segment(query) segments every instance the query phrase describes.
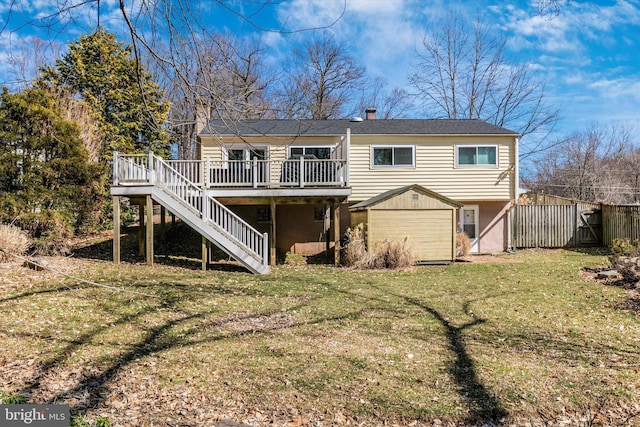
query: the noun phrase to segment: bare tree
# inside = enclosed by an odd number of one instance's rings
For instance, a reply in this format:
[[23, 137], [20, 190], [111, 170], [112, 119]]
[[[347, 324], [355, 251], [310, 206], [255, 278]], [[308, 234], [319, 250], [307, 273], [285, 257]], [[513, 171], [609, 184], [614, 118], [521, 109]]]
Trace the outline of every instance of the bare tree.
[[634, 131], [621, 127], [612, 127], [594, 126], [584, 131], [577, 132], [559, 143], [555, 150], [542, 156], [534, 162], [538, 174], [533, 178], [524, 184], [534, 191], [557, 195], [574, 199], [615, 204], [637, 202], [639, 197], [640, 157], [633, 141]]
[[11, 70], [7, 73], [10, 80], [3, 83], [23, 90], [31, 86], [32, 81], [38, 76], [41, 66], [56, 57], [60, 55], [61, 46], [57, 43], [48, 41], [35, 37], [32, 38], [20, 39], [15, 43], [9, 46], [9, 51], [6, 60]]
[[[266, 100], [265, 91], [255, 89], [266, 83], [253, 72], [260, 68], [262, 48], [231, 42], [226, 46], [218, 46], [214, 50], [226, 52], [230, 55], [212, 58], [212, 42], [219, 40], [223, 44], [228, 42], [219, 38], [210, 24], [211, 16], [218, 12], [230, 13], [262, 32], [293, 33], [331, 27], [342, 17], [346, 9], [346, 0], [342, 8], [324, 23], [312, 28], [275, 27], [265, 28], [258, 25], [256, 17], [276, 4], [269, 0], [236, 3], [224, 0], [204, 1], [175, 1], [163, 0], [138, 2], [125, 0], [110, 2], [98, 0], [54, 0], [42, 3], [40, 13], [28, 22], [13, 17], [26, 16], [21, 11], [34, 9], [28, 0], [12, 0], [0, 26], [0, 34], [7, 32], [19, 34], [24, 27], [46, 31], [53, 41], [61, 34], [66, 34], [71, 26], [76, 30], [91, 32], [106, 24], [112, 27], [124, 25], [123, 32], [133, 47], [133, 53], [143, 67], [161, 76], [177, 111], [172, 111], [170, 127], [176, 131], [176, 139], [182, 142], [189, 140], [185, 152], [194, 152], [195, 130], [197, 111], [206, 118], [210, 116], [212, 107], [214, 115], [226, 108], [227, 120], [234, 120], [246, 116], [258, 117], [269, 113], [271, 105]], [[208, 70], [212, 77], [215, 71], [224, 70], [221, 76], [216, 76], [215, 81], [204, 75], [212, 61], [219, 67]], [[165, 128], [167, 123], [156, 123], [159, 128]]]
[[332, 36], [325, 32], [320, 38], [315, 39], [303, 48], [294, 50], [291, 62], [286, 66], [285, 77], [289, 80], [282, 84], [283, 89], [281, 97], [282, 116], [290, 118], [303, 118], [320, 120], [345, 117], [354, 112], [346, 110], [353, 96], [362, 86], [364, 74], [364, 68], [358, 65], [353, 58], [346, 54], [346, 47], [336, 42]]
[[379, 119], [394, 119], [406, 117], [408, 113], [414, 108], [410, 94], [406, 90], [399, 88], [394, 88], [390, 91], [387, 90], [387, 83], [383, 78], [377, 77], [365, 83], [359, 103], [359, 112], [363, 112], [368, 108], [375, 107], [377, 111], [376, 114]]
[[409, 77], [427, 114], [450, 119], [481, 119], [493, 124], [509, 128], [519, 133], [524, 137], [530, 135], [521, 149], [521, 156], [525, 157], [541, 148], [548, 133], [558, 120], [558, 112], [549, 109], [545, 103], [544, 82], [534, 75], [526, 64], [513, 65], [505, 55], [505, 37], [493, 36], [488, 26], [479, 18], [473, 23], [466, 22], [460, 13], [452, 12], [447, 19], [434, 26], [428, 35], [424, 35], [418, 55], [420, 61], [416, 69]]
[[[179, 68], [179, 73], [192, 76], [188, 81], [171, 78], [171, 74], [165, 74], [165, 85], [167, 95], [172, 102], [172, 108], [170, 114], [170, 124], [176, 137], [178, 153], [181, 158], [192, 158], [197, 155], [196, 136], [206, 120], [215, 118], [233, 121], [270, 117], [274, 116], [270, 99], [269, 90], [273, 81], [264, 62], [263, 47], [258, 39], [241, 40], [228, 35], [215, 34], [211, 37], [203, 39], [198, 48], [198, 52], [192, 52], [189, 45], [185, 46], [182, 55], [174, 55], [174, 66]], [[159, 74], [167, 71], [159, 68]], [[192, 60], [197, 53], [198, 60]]]
[[563, 6], [570, 4], [573, 0], [538, 0], [535, 6], [536, 6], [539, 15], [546, 16], [557, 16], [560, 12]]

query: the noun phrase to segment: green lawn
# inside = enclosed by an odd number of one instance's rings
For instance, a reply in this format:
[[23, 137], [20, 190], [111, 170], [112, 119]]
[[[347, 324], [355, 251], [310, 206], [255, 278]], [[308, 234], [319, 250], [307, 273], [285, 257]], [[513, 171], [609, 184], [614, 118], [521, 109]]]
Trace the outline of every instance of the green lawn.
[[65, 402], [89, 418], [106, 416], [113, 425], [215, 425], [215, 420], [228, 419], [253, 425], [286, 425], [296, 417], [309, 425], [430, 425], [434, 423], [471, 425], [493, 420], [516, 423], [572, 420], [583, 425], [593, 422], [640, 424], [640, 401], [640, 316], [618, 308], [626, 297], [623, 289], [584, 280], [580, 269], [607, 264], [606, 255], [568, 251], [521, 251], [500, 263], [461, 263], [449, 266], [426, 266], [403, 272], [361, 272], [324, 266], [277, 267], [267, 276], [218, 271], [204, 272], [169, 266], [120, 265], [87, 260], [75, 274], [98, 283], [124, 289], [120, 292], [68, 279], [53, 278], [0, 287], [0, 392], [21, 394], [31, 402]]

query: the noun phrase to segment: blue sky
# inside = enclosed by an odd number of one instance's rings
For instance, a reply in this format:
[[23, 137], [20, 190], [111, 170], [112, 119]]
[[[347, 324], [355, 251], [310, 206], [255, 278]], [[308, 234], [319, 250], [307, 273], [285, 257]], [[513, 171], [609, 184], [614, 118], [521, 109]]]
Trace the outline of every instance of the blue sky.
[[[507, 53], [515, 61], [525, 63], [545, 81], [547, 101], [552, 107], [560, 110], [561, 119], [556, 132], [559, 137], [595, 124], [622, 124], [632, 127], [640, 125], [640, 0], [571, 1], [563, 4], [559, 14], [542, 16], [537, 13], [535, 0], [504, 1], [490, 0], [461, 1], [376, 0], [273, 0], [266, 5], [253, 1], [222, 1], [226, 5], [249, 19], [242, 19], [217, 3], [208, 0], [201, 11], [211, 32], [228, 30], [240, 36], [255, 33], [262, 37], [269, 50], [270, 60], [277, 64], [291, 51], [291, 47], [309, 37], [312, 32], [302, 30], [317, 27], [327, 27], [367, 71], [369, 78], [383, 77], [393, 86], [408, 87], [407, 76], [416, 60], [416, 48], [429, 24], [453, 8], [473, 19], [480, 13], [492, 29], [508, 36]], [[95, 28], [97, 15], [95, 3], [72, 10], [73, 22], [48, 28], [38, 28], [23, 23], [39, 19], [53, 11], [50, 0], [18, 0], [11, 15], [7, 13], [12, 0], [0, 0], [0, 14], [3, 31], [0, 35], [0, 80], [5, 84], [16, 80], [7, 60], [10, 52], [15, 53], [22, 46], [32, 46], [34, 35], [46, 41], [52, 39], [63, 47], [65, 42]], [[115, 0], [101, 0], [101, 22], [115, 32], [123, 31], [124, 26]], [[189, 3], [198, 14], [198, 3], [194, 0]]]

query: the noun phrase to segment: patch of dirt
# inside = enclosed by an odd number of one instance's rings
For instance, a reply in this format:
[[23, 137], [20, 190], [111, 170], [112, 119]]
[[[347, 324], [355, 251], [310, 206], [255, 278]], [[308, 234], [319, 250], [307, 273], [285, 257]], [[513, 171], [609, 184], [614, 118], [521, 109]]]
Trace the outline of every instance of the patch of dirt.
[[246, 313], [239, 312], [231, 314], [212, 325], [220, 330], [220, 332], [245, 333], [252, 333], [268, 331], [275, 331], [285, 329], [295, 324], [297, 320], [296, 316], [291, 316], [281, 313], [264, 315], [266, 314]]
[[599, 273], [612, 270], [612, 267], [597, 267], [595, 268], [584, 268], [580, 273], [583, 278], [590, 281], [599, 283], [606, 286], [615, 286], [624, 288], [626, 292], [627, 296], [624, 302], [618, 304], [615, 308], [635, 313], [636, 315], [640, 315], [640, 289], [637, 282], [631, 281], [621, 276], [615, 277], [607, 277], [599, 278]]
[[456, 262], [484, 263], [516, 263], [520, 262], [511, 255], [507, 254], [479, 254], [477, 255], [471, 255], [457, 259]]

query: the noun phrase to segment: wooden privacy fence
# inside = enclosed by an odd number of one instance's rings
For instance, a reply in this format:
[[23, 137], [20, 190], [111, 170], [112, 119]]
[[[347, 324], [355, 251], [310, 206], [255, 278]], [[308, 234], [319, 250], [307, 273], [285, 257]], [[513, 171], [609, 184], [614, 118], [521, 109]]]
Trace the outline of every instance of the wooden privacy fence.
[[583, 203], [577, 203], [569, 205], [516, 205], [510, 212], [511, 217], [513, 246], [517, 248], [554, 248], [565, 247], [598, 246], [602, 245], [602, 213], [597, 204]]
[[633, 240], [640, 238], [640, 206], [636, 205], [602, 205], [602, 224], [603, 246], [609, 246], [615, 238], [629, 238]]

